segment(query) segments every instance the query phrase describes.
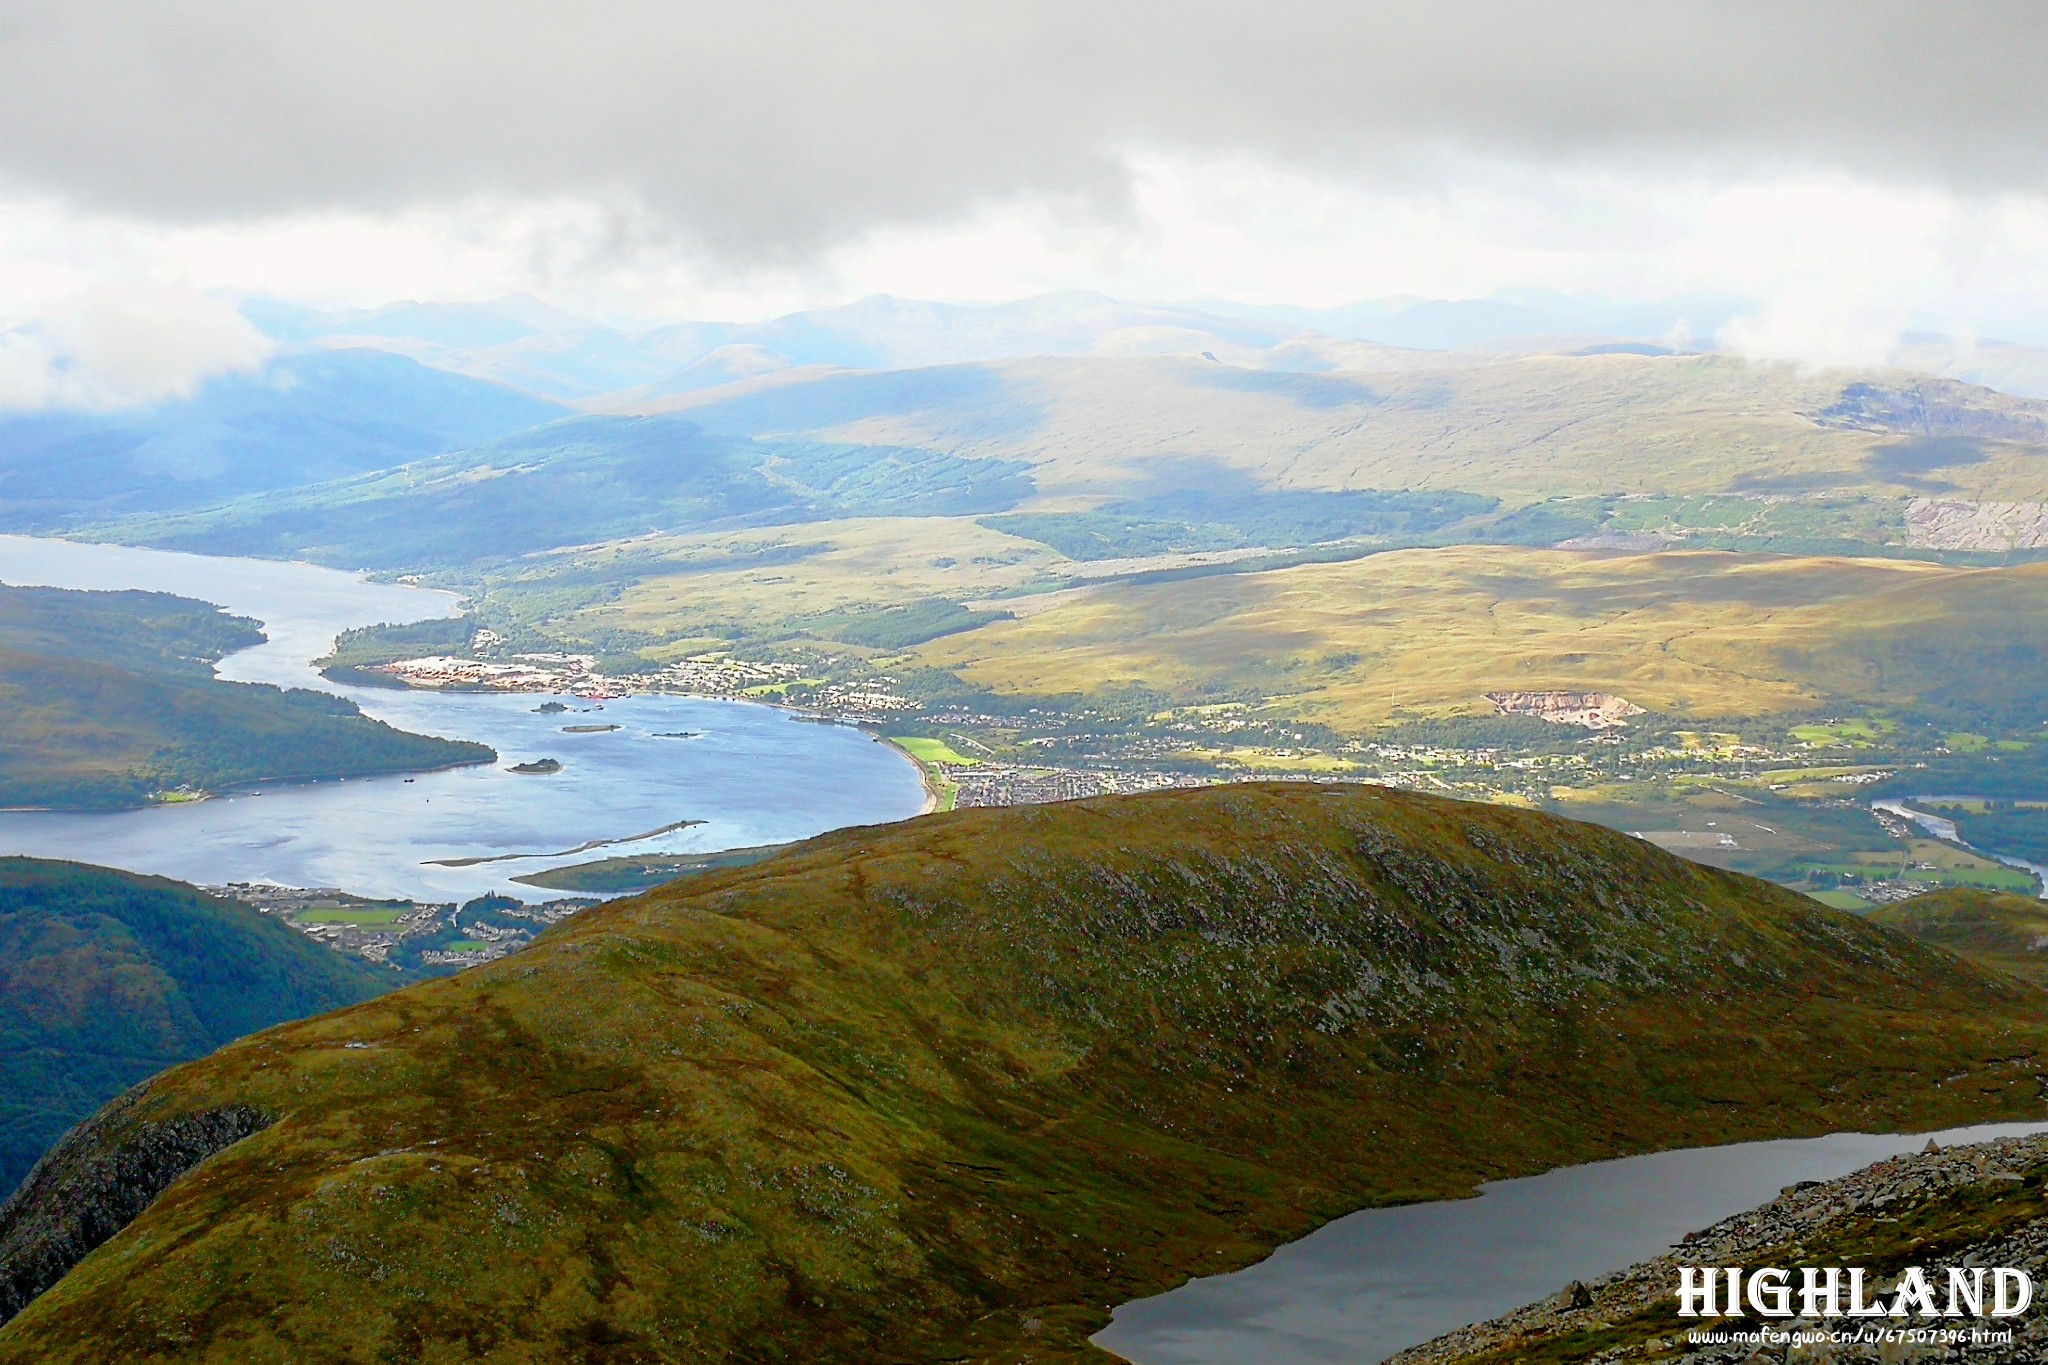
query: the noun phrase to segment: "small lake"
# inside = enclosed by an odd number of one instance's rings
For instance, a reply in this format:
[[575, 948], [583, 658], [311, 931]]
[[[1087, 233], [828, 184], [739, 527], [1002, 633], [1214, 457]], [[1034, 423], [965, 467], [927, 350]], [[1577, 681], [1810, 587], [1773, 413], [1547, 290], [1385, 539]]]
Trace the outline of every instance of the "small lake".
[[1684, 1235], [1771, 1200], [1789, 1183], [1839, 1178], [1876, 1161], [1923, 1148], [1930, 1136], [1944, 1146], [2043, 1131], [2048, 1124], [2011, 1123], [1909, 1135], [1847, 1134], [1681, 1150], [1565, 1168], [1534, 1177], [1487, 1183], [1478, 1198], [1361, 1211], [1331, 1223], [1242, 1271], [1193, 1281], [1165, 1294], [1120, 1306], [1094, 1342], [1141, 1365], [1366, 1365], [1462, 1326], [1492, 1318], [1560, 1290], [1663, 1254]]
[[[565, 697], [568, 713], [540, 714], [541, 694], [445, 693], [337, 686], [311, 667], [344, 628], [453, 615], [456, 597], [302, 564], [191, 555], [0, 535], [0, 583], [91, 589], [146, 588], [196, 598], [263, 621], [267, 642], [224, 659], [216, 672], [225, 679], [317, 688], [351, 697], [368, 714], [404, 730], [489, 743], [500, 763], [426, 774], [274, 786], [206, 801], [108, 813], [0, 812], [0, 852], [86, 861], [207, 884], [241, 880], [338, 887], [361, 894], [446, 900], [499, 889], [534, 900], [552, 895], [510, 883], [511, 875], [618, 854], [701, 852], [804, 838], [838, 827], [905, 819], [921, 810], [925, 791], [908, 758], [855, 728], [804, 722], [777, 707], [685, 697], [643, 696], [597, 703]], [[563, 765], [559, 773], [525, 776], [505, 771], [512, 764], [549, 758]], [[546, 855], [453, 868], [440, 862], [509, 855]], [[570, 725], [619, 727], [590, 733], [567, 733]]]

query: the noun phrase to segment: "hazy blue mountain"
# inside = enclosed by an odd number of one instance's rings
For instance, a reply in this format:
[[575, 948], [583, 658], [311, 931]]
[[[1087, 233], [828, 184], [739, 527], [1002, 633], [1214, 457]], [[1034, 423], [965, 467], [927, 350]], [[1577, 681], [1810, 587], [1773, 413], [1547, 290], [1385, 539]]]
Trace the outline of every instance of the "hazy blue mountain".
[[692, 393], [788, 372], [793, 366], [787, 357], [759, 345], [736, 343], [720, 347], [669, 373], [654, 383], [633, 391], [631, 397], [642, 402]]
[[1001, 304], [958, 305], [878, 295], [838, 307], [797, 312], [760, 323], [690, 321], [633, 333], [574, 316], [525, 297], [456, 304], [404, 302], [373, 310], [327, 311], [263, 300], [245, 303], [244, 313], [270, 336], [288, 344], [371, 347], [404, 355], [425, 364], [572, 402], [624, 391], [639, 397], [690, 392], [786, 368], [816, 366], [856, 369], [896, 369], [1046, 355], [1071, 356], [1132, 349], [1119, 340], [1140, 333], [1172, 333], [1183, 338], [1172, 349], [1193, 352], [1214, 346], [1271, 347], [1303, 330], [1285, 321], [1226, 316], [1197, 309], [1128, 304], [1096, 293], [1064, 291]]
[[558, 418], [568, 410], [556, 403], [377, 350], [355, 349], [285, 355], [255, 374], [214, 379], [191, 398], [109, 413], [51, 412], [0, 414], [0, 530], [55, 530], [116, 514], [198, 506], [255, 492], [294, 487], [385, 468], [410, 460], [472, 445]]
[[[445, 303], [406, 301], [374, 309], [320, 310], [273, 300], [254, 299], [243, 303], [243, 314], [274, 340], [296, 346], [375, 349], [403, 355], [424, 365], [570, 402], [655, 381], [676, 367], [679, 357], [651, 349], [632, 335], [521, 295], [483, 302]], [[685, 362], [715, 347], [715, 340], [680, 357]]]
[[[1251, 306], [1225, 302], [1172, 306], [1127, 303], [1095, 292], [1068, 290], [999, 304], [963, 305], [877, 295], [837, 307], [800, 311], [762, 322], [689, 321], [635, 332], [584, 319], [524, 296], [477, 303], [399, 303], [376, 309], [326, 312], [268, 301], [250, 302], [244, 312], [270, 335], [289, 344], [371, 347], [397, 352], [432, 366], [575, 402], [611, 396], [597, 407], [694, 392], [791, 368], [891, 370], [1047, 356], [1214, 354], [1227, 363], [1253, 369], [1405, 368], [1428, 363], [1420, 352], [1466, 349], [1571, 349], [1572, 341], [1708, 339], [1748, 302], [1730, 295], [1706, 294], [1633, 303], [1546, 291], [1511, 291], [1476, 300], [1381, 299], [1330, 308]], [[1344, 350], [1345, 342], [1403, 348], [1407, 356]]]
[[693, 323], [648, 334], [649, 345], [674, 351], [705, 343], [715, 336], [719, 345], [745, 343], [779, 354], [794, 364], [886, 369], [988, 361], [1026, 356], [1091, 354], [1114, 334], [1136, 328], [1173, 328], [1208, 334], [1220, 341], [1256, 345], [1274, 345], [1300, 329], [1256, 319], [1227, 317], [1191, 309], [1129, 304], [1087, 291], [1062, 291], [1002, 304], [958, 305], [877, 295], [840, 307], [795, 313], [765, 323], [716, 327]]
[[351, 336], [411, 339], [451, 347], [484, 347], [505, 344], [548, 332], [581, 331], [595, 326], [587, 320], [522, 294], [485, 302], [424, 302], [407, 300], [369, 309], [324, 310], [278, 300], [254, 299], [244, 302], [241, 312], [269, 336], [286, 343], [305, 343]]
[[213, 553], [306, 557], [353, 567], [386, 568], [465, 564], [652, 532], [787, 523], [851, 516], [965, 515], [1009, 510], [1033, 491], [1022, 461], [964, 457], [923, 448], [845, 444], [816, 440], [758, 440], [675, 416], [588, 416], [552, 423], [469, 450], [418, 461], [401, 470], [264, 494], [193, 513], [127, 519], [109, 528], [121, 541]]
[[1497, 346], [1523, 339], [1577, 337], [1657, 341], [1681, 330], [1687, 339], [1707, 343], [1726, 322], [1754, 306], [1752, 301], [1731, 294], [1703, 293], [1668, 300], [1626, 301], [1543, 290], [1510, 290], [1479, 299], [1457, 300], [1390, 298], [1328, 308], [1242, 305], [1223, 301], [1206, 301], [1197, 307], [1216, 316], [1259, 321], [1337, 337], [1419, 349], [1449, 349]]

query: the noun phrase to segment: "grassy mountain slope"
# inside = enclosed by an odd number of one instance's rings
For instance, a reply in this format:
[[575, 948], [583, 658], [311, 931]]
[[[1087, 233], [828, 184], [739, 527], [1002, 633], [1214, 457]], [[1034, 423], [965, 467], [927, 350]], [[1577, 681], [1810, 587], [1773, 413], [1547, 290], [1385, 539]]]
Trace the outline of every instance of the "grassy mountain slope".
[[111, 1098], [144, 1077], [269, 1025], [355, 1003], [399, 983], [397, 975], [342, 956], [247, 908], [174, 882], [75, 864], [24, 858], [0, 858], [0, 1187], [11, 1191], [52, 1142]]
[[1466, 491], [1524, 504], [1560, 495], [1867, 492], [2039, 500], [2048, 488], [2048, 406], [1949, 380], [1892, 371], [1820, 372], [1718, 356], [1532, 356], [1465, 368], [1394, 373], [1302, 374], [1240, 369], [1191, 358], [1049, 358], [900, 372], [806, 377], [677, 399], [674, 406], [710, 431], [906, 446], [1029, 462], [1042, 492], [1090, 494], [1142, 490], [1189, 467], [1228, 467], [1287, 491], [1411, 488]]
[[351, 480], [241, 500], [203, 513], [115, 522], [104, 529], [114, 539], [215, 553], [301, 555], [354, 567], [447, 566], [681, 528], [810, 521], [871, 514], [910, 516], [1001, 511], [1030, 492], [1016, 462], [962, 459], [926, 450], [798, 444], [782, 446], [708, 434], [679, 418], [583, 417], [539, 427], [487, 445]]
[[2041, 501], [2048, 493], [2048, 406], [1944, 379], [1893, 372], [1819, 373], [1716, 356], [1543, 356], [1441, 370], [1312, 374], [1247, 369], [1191, 358], [1050, 358], [886, 371], [799, 372], [685, 395], [667, 415], [579, 418], [375, 474], [278, 490], [192, 514], [120, 519], [105, 527], [115, 538], [198, 550], [306, 554], [349, 564], [437, 566], [648, 534], [874, 515], [919, 516], [1002, 511], [1037, 497], [1007, 528], [1092, 559], [1185, 548], [1299, 544], [1341, 536], [1431, 534], [1544, 545], [1592, 533], [1693, 535], [1703, 544], [1834, 550], [1859, 545], [1903, 546], [1963, 533], [1908, 530], [1909, 499]]
[[211, 665], [227, 653], [263, 640], [254, 622], [190, 599], [148, 592], [90, 592], [0, 586], [0, 806], [102, 807], [138, 804], [163, 791], [216, 788], [236, 783], [407, 771], [490, 759], [486, 746], [411, 734], [363, 717], [353, 702], [329, 694], [217, 680]]
[[[1405, 712], [1488, 711], [1488, 690], [1554, 688], [1614, 691], [1655, 710], [1701, 716], [1752, 716], [1829, 704], [1908, 705], [2003, 726], [2037, 723], [2039, 661], [2048, 645], [2039, 610], [2048, 592], [2044, 566], [1968, 569], [1899, 561], [1699, 553], [1627, 554], [1467, 546], [1391, 552], [1356, 561], [1091, 589], [1038, 611], [924, 644], [920, 659], [992, 690], [1056, 697], [1128, 683], [1189, 700], [1255, 693], [1286, 700], [1289, 710], [1345, 729], [1383, 723], [1391, 701]], [[622, 596], [616, 611], [630, 612], [648, 587]]]
[[1867, 915], [1868, 921], [1952, 951], [1984, 967], [2048, 986], [2048, 903], [2031, 897], [1966, 888], [1949, 888], [1875, 908]]
[[2035, 1112], [2038, 1088], [2015, 1062], [2048, 1042], [2035, 991], [1772, 887], [1680, 861], [1621, 834], [1521, 812], [1363, 788], [1260, 785], [963, 813], [826, 836], [749, 868], [712, 872], [577, 916], [511, 959], [244, 1041], [166, 1074], [71, 1139], [44, 1182], [0, 1215], [0, 1281], [111, 1204], [102, 1171], [147, 1170], [152, 1188], [213, 1154], [0, 1331], [0, 1361], [171, 1360], [692, 1360], [1081, 1359], [1112, 1302], [1237, 1265], [1351, 1207], [1469, 1190], [1475, 1180], [1663, 1145]]
[[497, 385], [428, 368], [402, 357], [374, 351], [352, 350], [283, 356], [256, 375], [217, 378], [190, 398], [114, 413], [37, 413], [0, 416], [0, 529], [45, 531], [125, 512], [193, 507], [257, 491], [318, 483], [477, 443], [562, 416], [564, 407]]

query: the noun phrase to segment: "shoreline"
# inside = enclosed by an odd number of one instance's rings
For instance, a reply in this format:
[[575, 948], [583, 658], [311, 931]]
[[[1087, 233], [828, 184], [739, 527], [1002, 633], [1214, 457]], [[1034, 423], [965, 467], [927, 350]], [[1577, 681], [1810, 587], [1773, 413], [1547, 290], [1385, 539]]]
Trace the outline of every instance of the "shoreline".
[[[172, 799], [92, 806], [0, 806], [0, 814], [61, 814], [72, 815], [119, 814], [203, 804], [213, 801], [327, 783], [342, 783], [425, 776], [472, 767], [496, 764], [503, 756], [495, 753], [490, 758], [464, 759], [426, 767], [396, 768], [362, 772], [284, 777], [260, 777], [188, 793]], [[448, 739], [430, 735], [425, 738]]]
[[796, 720], [862, 730], [909, 763], [916, 770], [925, 798], [916, 816], [934, 814], [950, 808], [947, 803], [949, 792], [931, 767], [878, 730], [870, 729], [872, 722], [842, 718], [810, 708], [761, 698], [661, 689], [625, 689], [596, 698], [550, 688], [459, 685], [426, 687], [397, 678], [377, 684], [344, 683], [321, 672], [322, 679], [339, 686], [370, 686], [389, 691], [435, 694], [572, 697], [587, 701], [627, 700], [636, 697], [668, 697], [759, 706], [784, 713]]
[[917, 771], [925, 796], [924, 802], [914, 818], [940, 812], [943, 807], [946, 794], [929, 766], [887, 736], [878, 733], [874, 735], [876, 741], [899, 755]]

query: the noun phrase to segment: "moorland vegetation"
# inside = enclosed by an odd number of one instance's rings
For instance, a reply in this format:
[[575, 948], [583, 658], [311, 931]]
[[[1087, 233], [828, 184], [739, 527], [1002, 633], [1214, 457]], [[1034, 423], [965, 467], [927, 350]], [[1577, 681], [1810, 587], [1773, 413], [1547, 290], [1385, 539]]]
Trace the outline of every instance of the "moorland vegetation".
[[[1681, 1143], [1981, 1120], [2039, 1109], [2032, 1059], [2048, 1041], [2037, 990], [1766, 884], [1677, 859], [1635, 838], [1538, 814], [1356, 786], [1267, 784], [946, 815], [829, 835], [750, 867], [713, 871], [578, 915], [501, 962], [250, 1038], [165, 1073], [76, 1132], [0, 1217], [0, 1277], [27, 1306], [0, 1332], [3, 1361], [172, 1360], [362, 1360], [473, 1355], [640, 1359], [1100, 1358], [1086, 1342], [1115, 1302], [1254, 1260], [1275, 1244], [1360, 1205], [1466, 1193], [1478, 1180]], [[140, 1202], [107, 1186], [113, 1171], [133, 1171]]]

